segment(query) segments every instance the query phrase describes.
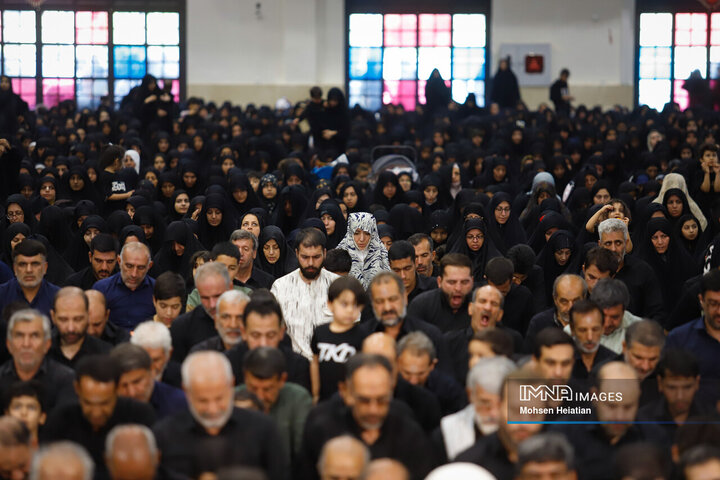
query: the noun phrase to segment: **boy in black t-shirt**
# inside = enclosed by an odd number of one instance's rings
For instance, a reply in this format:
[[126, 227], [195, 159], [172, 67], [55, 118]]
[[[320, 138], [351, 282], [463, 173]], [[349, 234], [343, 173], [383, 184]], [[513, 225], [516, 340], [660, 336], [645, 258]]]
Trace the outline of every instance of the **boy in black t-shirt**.
[[327, 399], [338, 390], [338, 383], [344, 379], [344, 364], [351, 357], [360, 350], [365, 335], [359, 328], [358, 320], [366, 301], [366, 294], [360, 282], [353, 277], [348, 276], [339, 278], [332, 282], [328, 290], [328, 306], [333, 315], [333, 319], [330, 323], [316, 327], [311, 342], [311, 347], [313, 354], [311, 369], [312, 394], [314, 403]]

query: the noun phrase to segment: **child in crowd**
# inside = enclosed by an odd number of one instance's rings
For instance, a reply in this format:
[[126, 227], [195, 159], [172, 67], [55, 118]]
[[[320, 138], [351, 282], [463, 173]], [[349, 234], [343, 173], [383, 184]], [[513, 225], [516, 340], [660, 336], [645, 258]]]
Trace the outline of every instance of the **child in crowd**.
[[38, 444], [38, 433], [41, 426], [44, 425], [47, 418], [47, 414], [42, 402], [42, 386], [39, 382], [31, 380], [31, 381], [22, 381], [14, 383], [6, 392], [4, 414], [17, 418], [25, 424], [30, 432], [31, 436], [31, 444], [35, 449]]

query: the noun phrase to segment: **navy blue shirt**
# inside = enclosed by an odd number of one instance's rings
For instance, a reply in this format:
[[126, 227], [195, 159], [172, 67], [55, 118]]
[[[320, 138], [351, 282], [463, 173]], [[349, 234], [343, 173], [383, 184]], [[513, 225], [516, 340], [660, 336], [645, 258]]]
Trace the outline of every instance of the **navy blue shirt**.
[[52, 308], [54, 297], [59, 287], [43, 279], [39, 290], [32, 302], [27, 300], [16, 278], [13, 278], [0, 286], [0, 312], [9, 304], [17, 300], [25, 301], [33, 308], [38, 310], [44, 314], [49, 316]]
[[705, 326], [704, 319], [701, 317], [672, 330], [667, 337], [666, 348], [677, 348], [685, 350], [693, 354], [699, 363], [701, 381], [714, 380], [716, 383], [720, 378], [720, 364], [717, 362], [720, 357], [720, 342], [708, 334]]
[[155, 314], [155, 309], [152, 300], [155, 280], [146, 275], [141, 284], [133, 292], [123, 283], [120, 271], [110, 277], [100, 280], [93, 285], [94, 289], [104, 294], [107, 303], [107, 307], [110, 311], [109, 321], [116, 325], [129, 331], [133, 330], [139, 323], [151, 319]]
[[161, 382], [155, 381], [152, 394], [149, 402], [155, 410], [156, 416], [158, 420], [162, 419], [179, 411], [186, 410], [188, 406], [184, 392], [180, 389]]

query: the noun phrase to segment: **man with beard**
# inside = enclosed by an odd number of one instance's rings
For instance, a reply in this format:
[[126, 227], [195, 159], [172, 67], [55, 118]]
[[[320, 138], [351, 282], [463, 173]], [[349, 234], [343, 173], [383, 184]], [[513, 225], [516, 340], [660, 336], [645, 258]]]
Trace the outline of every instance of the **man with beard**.
[[161, 463], [173, 477], [197, 478], [206, 472], [217, 472], [221, 467], [233, 465], [256, 467], [263, 469], [270, 480], [281, 480], [285, 478], [289, 467], [279, 434], [271, 419], [257, 412], [233, 407], [234, 381], [230, 364], [226, 357], [219, 352], [203, 351], [190, 354], [185, 360], [182, 367], [183, 385], [188, 400], [189, 408], [164, 419], [155, 425], [154, 431], [159, 449], [162, 453]]
[[13, 302], [18, 300], [26, 302], [30, 307], [40, 311], [43, 315], [49, 315], [55, 294], [60, 288], [44, 279], [48, 268], [46, 247], [40, 242], [30, 239], [25, 239], [15, 246], [12, 252], [13, 266], [15, 277], [0, 286], [0, 311]]
[[[623, 360], [634, 369], [640, 381], [642, 395], [640, 401], [640, 406], [644, 405], [660, 397], [655, 369], [661, 357], [661, 353], [666, 342], [665, 334], [662, 328], [657, 322], [650, 320], [642, 320], [633, 324], [627, 329], [623, 346]], [[683, 344], [681, 348], [689, 348]]]
[[215, 325], [218, 335], [201, 342], [192, 347], [191, 352], [206, 350], [214, 350], [220, 352], [228, 351], [233, 347], [242, 341], [241, 330], [245, 308], [251, 298], [244, 292], [235, 289], [224, 292], [219, 298], [217, 304], [215, 318]]
[[64, 284], [66, 286], [75, 286], [87, 290], [91, 288], [96, 282], [102, 279], [107, 278], [115, 272], [117, 264], [117, 242], [111, 235], [100, 233], [93, 238], [90, 243], [90, 250], [89, 255], [90, 265], [68, 277]]
[[314, 228], [305, 228], [296, 234], [295, 251], [299, 268], [292, 272], [276, 280], [273, 284], [271, 290], [281, 307], [288, 335], [292, 341], [293, 349], [310, 361], [313, 357], [310, 343], [315, 327], [322, 324], [329, 323], [332, 319], [332, 315], [327, 306], [327, 291], [331, 283], [340, 276], [323, 269], [323, 264], [326, 253], [326, 240], [322, 232]]
[[53, 307], [51, 311], [51, 316], [55, 329], [52, 346], [49, 353], [51, 358], [69, 367], [74, 368], [78, 361], [86, 355], [107, 353], [112, 349], [111, 345], [95, 337], [88, 334], [89, 315], [88, 310], [88, 299], [83, 290], [78, 287], [71, 286], [60, 289], [55, 296]]
[[593, 369], [615, 358], [615, 353], [600, 344], [603, 328], [603, 319], [602, 312], [599, 306], [590, 300], [581, 300], [574, 304], [570, 311], [570, 329], [577, 348], [571, 377], [575, 379], [587, 379]]

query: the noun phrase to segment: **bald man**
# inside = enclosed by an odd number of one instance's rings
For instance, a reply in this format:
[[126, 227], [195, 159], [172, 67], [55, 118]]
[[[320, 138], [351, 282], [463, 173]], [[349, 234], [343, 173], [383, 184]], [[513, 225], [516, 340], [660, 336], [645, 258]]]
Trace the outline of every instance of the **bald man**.
[[88, 480], [94, 478], [94, 463], [90, 456], [84, 448], [74, 442], [66, 441], [55, 443], [41, 449], [33, 459], [31, 473], [30, 477], [38, 480]]
[[321, 480], [332, 480], [340, 478], [355, 479], [365, 478], [366, 469], [370, 461], [370, 453], [367, 447], [360, 440], [348, 435], [332, 438], [324, 445], [318, 463], [318, 470]]
[[[172, 475], [194, 477], [206, 471], [215, 471], [224, 466], [237, 465], [259, 467], [266, 471], [270, 480], [284, 480], [289, 467], [278, 431], [271, 419], [257, 412], [235, 408], [233, 404], [234, 388], [234, 379], [230, 362], [222, 353], [213, 351], [201, 351], [189, 355], [182, 364], [182, 382], [189, 405], [188, 409], [165, 418], [155, 425], [154, 431], [158, 446], [162, 454], [161, 463]], [[225, 456], [211, 455], [220, 443], [226, 446]], [[203, 469], [198, 472], [198, 465], [203, 465]]]
[[367, 474], [364, 480], [410, 480], [408, 469], [403, 464], [395, 460], [388, 458], [380, 458], [382, 459], [373, 460], [369, 465], [367, 469]]
[[88, 300], [88, 307], [89, 321], [87, 333], [114, 346], [126, 342], [130, 341], [130, 334], [125, 330], [108, 321], [110, 312], [107, 307], [107, 303], [104, 294], [96, 290], [84, 290]]
[[116, 426], [108, 435], [106, 441], [105, 460], [112, 480], [154, 480], [160, 457], [152, 431], [144, 425], [134, 424]]

